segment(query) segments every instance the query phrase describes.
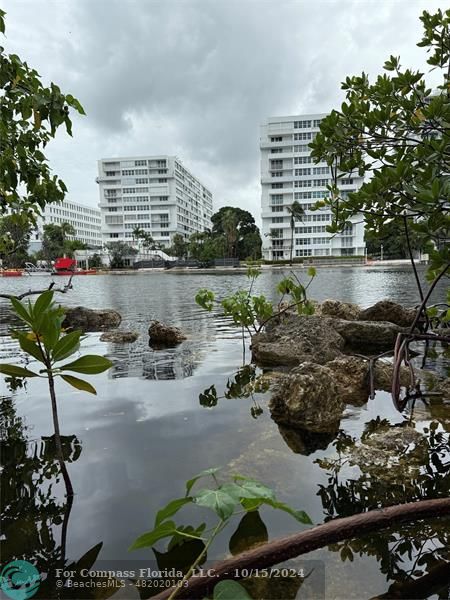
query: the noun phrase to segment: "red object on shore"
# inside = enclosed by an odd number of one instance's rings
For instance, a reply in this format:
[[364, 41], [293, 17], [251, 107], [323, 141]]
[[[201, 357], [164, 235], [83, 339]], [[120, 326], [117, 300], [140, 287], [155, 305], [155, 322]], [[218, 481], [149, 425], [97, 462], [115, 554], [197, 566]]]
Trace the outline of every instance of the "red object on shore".
[[89, 270], [77, 269], [76, 264], [76, 260], [69, 258], [59, 258], [55, 261], [53, 274], [58, 275], [68, 276], [75, 275], [86, 275], [97, 274], [97, 270]]
[[0, 271], [0, 276], [5, 277], [16, 277], [24, 275], [22, 271], [14, 270], [7, 270], [3, 271]]

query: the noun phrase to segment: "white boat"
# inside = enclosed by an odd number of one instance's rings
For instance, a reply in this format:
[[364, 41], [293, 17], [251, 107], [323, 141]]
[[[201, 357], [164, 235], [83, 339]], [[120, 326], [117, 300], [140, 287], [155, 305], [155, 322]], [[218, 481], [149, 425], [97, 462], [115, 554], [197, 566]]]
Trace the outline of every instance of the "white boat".
[[51, 272], [51, 268], [33, 265], [35, 264], [28, 262], [25, 263], [24, 273], [30, 276], [43, 275], [51, 275], [52, 271]]

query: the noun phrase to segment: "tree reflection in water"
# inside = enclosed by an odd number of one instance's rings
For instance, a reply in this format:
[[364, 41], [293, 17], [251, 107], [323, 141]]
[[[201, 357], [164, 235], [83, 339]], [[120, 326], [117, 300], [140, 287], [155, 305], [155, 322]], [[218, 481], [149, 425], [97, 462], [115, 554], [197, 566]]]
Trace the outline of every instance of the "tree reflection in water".
[[[26, 560], [35, 565], [41, 575], [42, 581], [35, 598], [65, 598], [76, 597], [79, 591], [66, 589], [62, 592], [55, 584], [56, 569], [74, 570], [78, 574], [81, 568], [89, 568], [94, 564], [102, 545], [98, 544], [91, 549], [77, 562], [69, 562], [66, 557], [66, 545], [68, 525], [73, 498], [62, 493], [55, 490], [62, 481], [60, 464], [56, 457], [56, 448], [54, 436], [44, 437], [33, 442], [28, 439], [26, 426], [23, 419], [16, 414], [13, 398], [5, 397], [0, 399], [0, 435], [2, 451], [2, 470], [0, 476], [0, 497], [2, 532], [0, 547], [3, 564], [16, 560]], [[81, 455], [81, 444], [75, 435], [61, 437], [64, 458], [65, 462], [75, 462]]]
[[[348, 468], [351, 463], [351, 455], [357, 444], [355, 439], [341, 431], [334, 442], [338, 457], [334, 459], [319, 459], [314, 461], [328, 472], [328, 485], [319, 485], [318, 495], [323, 505], [326, 520], [353, 515], [381, 507], [430, 498], [448, 497], [450, 492], [450, 435], [442, 430], [438, 421], [433, 421], [424, 430], [422, 454], [423, 460], [419, 470], [397, 470], [394, 477], [371, 465], [358, 461], [359, 473], [357, 477], [349, 476]], [[353, 560], [355, 554], [373, 556], [378, 562], [382, 573], [393, 582], [387, 593], [379, 597], [392, 598], [425, 598], [436, 592], [439, 598], [447, 598], [450, 591], [450, 520], [442, 518], [404, 526], [399, 530], [386, 530], [379, 533], [331, 545], [328, 549], [340, 553], [342, 561]], [[362, 439], [389, 428], [389, 423], [378, 418], [370, 421], [366, 424]]]

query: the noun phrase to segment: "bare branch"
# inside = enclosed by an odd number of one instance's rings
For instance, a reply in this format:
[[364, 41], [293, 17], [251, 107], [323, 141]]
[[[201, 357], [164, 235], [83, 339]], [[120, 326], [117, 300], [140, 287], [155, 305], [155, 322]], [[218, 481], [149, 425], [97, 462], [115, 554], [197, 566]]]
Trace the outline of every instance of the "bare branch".
[[19, 295], [7, 294], [0, 294], [0, 298], [11, 300], [13, 298], [19, 300], [21, 300], [26, 297], [34, 295], [39, 295], [45, 292], [45, 291], [52, 290], [56, 292], [64, 294], [68, 292], [69, 290], [73, 289], [72, 281], [73, 275], [71, 275], [69, 280], [66, 285], [62, 288], [54, 288], [55, 283], [53, 280], [50, 284], [49, 287], [43, 290], [29, 290], [29, 291]]

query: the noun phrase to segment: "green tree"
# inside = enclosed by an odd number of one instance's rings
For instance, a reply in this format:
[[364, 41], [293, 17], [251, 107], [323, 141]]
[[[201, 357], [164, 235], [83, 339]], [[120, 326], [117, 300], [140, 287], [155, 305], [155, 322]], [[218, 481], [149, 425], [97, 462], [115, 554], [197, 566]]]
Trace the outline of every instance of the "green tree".
[[294, 236], [295, 226], [295, 222], [302, 220], [304, 214], [304, 210], [301, 205], [298, 201], [294, 201], [291, 206], [287, 207], [287, 210], [290, 217], [290, 228], [291, 232], [290, 249], [290, 265], [292, 265], [293, 258]]
[[214, 235], [210, 232], [198, 232], [191, 235], [189, 239], [189, 255], [203, 263], [206, 263], [215, 259], [216, 258], [220, 258], [225, 256], [226, 241], [224, 235]]
[[20, 213], [0, 217], [0, 247], [0, 256], [3, 266], [10, 268], [15, 268], [22, 267], [28, 258], [28, 249], [32, 228], [32, 224], [26, 215]]
[[189, 249], [189, 243], [187, 242], [182, 234], [176, 233], [173, 237], [171, 246], [168, 250], [168, 253], [179, 258], [183, 258], [187, 257]]
[[43, 235], [42, 250], [43, 255], [47, 261], [51, 261], [66, 254], [70, 253], [71, 247], [67, 236], [74, 236], [76, 232], [75, 228], [70, 223], [65, 222], [60, 225], [52, 223], [45, 225], [43, 229], [44, 231]]
[[[9, 54], [0, 46], [0, 196], [0, 214], [21, 214], [34, 225], [37, 216], [46, 204], [63, 200], [67, 190], [64, 182], [52, 173], [43, 151], [60, 126], [64, 125], [68, 134], [72, 136], [71, 108], [80, 114], [85, 114], [80, 102], [70, 94], [64, 95], [56, 84], [52, 83], [47, 88], [42, 84], [38, 73], [14, 54]], [[0, 35], [5, 33], [5, 12], [0, 9]], [[11, 245], [2, 235], [0, 245]]]
[[79, 250], [85, 250], [89, 247], [85, 243], [78, 240], [65, 240], [64, 245], [64, 253], [70, 257], [74, 257], [76, 251]]
[[213, 224], [212, 235], [225, 235], [227, 256], [243, 259], [250, 257], [257, 259], [261, 257], [261, 247], [262, 243], [259, 230], [255, 223], [254, 217], [248, 211], [235, 207], [225, 206], [218, 211], [210, 218]]
[[137, 254], [138, 252], [135, 248], [124, 242], [119, 241], [117, 242], [111, 242], [106, 245], [110, 258], [110, 264], [111, 268], [122, 268], [129, 265], [129, 259]]
[[[400, 259], [404, 259], [409, 257], [408, 241], [403, 230], [399, 230], [397, 224], [393, 222], [388, 222], [380, 230], [378, 236], [371, 232], [366, 232], [366, 244], [368, 256], [374, 255], [377, 256], [381, 255], [381, 246], [383, 246], [383, 255], [385, 258]], [[409, 237], [410, 246], [412, 251], [416, 253], [420, 251], [424, 252], [426, 250], [422, 245], [421, 236], [411, 230]]]
[[[375, 237], [382, 235], [386, 222], [391, 221], [398, 231], [403, 230], [408, 246], [411, 230], [419, 236], [422, 247], [432, 244], [435, 249], [431, 254], [430, 279], [441, 277], [450, 267], [450, 215], [448, 210], [450, 201], [450, 56], [450, 9], [445, 12], [438, 10], [434, 15], [424, 11], [420, 18], [424, 29], [423, 39], [417, 45], [426, 48], [429, 55], [428, 64], [441, 73], [442, 82], [434, 92], [426, 83], [424, 72], [402, 68], [399, 57], [391, 56], [384, 64], [385, 73], [371, 83], [367, 75], [347, 77], [341, 88], [347, 93], [340, 110], [335, 110], [321, 122], [320, 131], [311, 145], [313, 157], [318, 161], [326, 161], [332, 172], [332, 183], [329, 187], [328, 198], [317, 205], [327, 204], [333, 209], [334, 221], [328, 231], [335, 233], [340, 231], [353, 215], [364, 214], [367, 231]], [[343, 199], [339, 189], [340, 179], [353, 172], [371, 177], [355, 192]], [[422, 302], [425, 297], [415, 269], [416, 281]], [[412, 251], [408, 249], [413, 266]]]

